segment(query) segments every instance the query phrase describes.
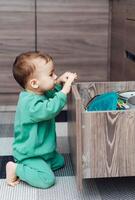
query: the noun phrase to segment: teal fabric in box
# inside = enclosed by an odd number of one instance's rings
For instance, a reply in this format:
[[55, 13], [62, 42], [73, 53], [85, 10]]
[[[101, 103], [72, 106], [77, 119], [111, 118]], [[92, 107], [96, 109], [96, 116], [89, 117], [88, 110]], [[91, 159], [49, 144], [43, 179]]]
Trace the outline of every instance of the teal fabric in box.
[[117, 104], [119, 95], [115, 92], [108, 92], [106, 93], [105, 93], [98, 95], [93, 99], [89, 102], [86, 108], [87, 111], [100, 111], [113, 110], [117, 110]]

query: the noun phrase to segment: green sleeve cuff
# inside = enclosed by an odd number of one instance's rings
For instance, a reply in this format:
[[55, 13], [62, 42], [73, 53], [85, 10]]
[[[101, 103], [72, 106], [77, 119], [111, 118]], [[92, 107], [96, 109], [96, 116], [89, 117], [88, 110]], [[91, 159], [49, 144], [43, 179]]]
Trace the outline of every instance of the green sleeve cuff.
[[60, 91], [62, 89], [62, 85], [60, 84], [56, 84], [55, 86], [55, 90], [58, 91]]
[[66, 103], [67, 101], [67, 95], [60, 91], [56, 94]]

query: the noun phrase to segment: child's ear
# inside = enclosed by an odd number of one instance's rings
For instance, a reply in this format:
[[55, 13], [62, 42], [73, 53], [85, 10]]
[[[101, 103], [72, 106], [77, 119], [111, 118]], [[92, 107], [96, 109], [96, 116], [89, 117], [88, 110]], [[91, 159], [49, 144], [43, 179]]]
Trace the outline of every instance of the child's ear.
[[30, 82], [31, 87], [35, 89], [37, 89], [39, 86], [39, 81], [36, 79], [31, 79]]

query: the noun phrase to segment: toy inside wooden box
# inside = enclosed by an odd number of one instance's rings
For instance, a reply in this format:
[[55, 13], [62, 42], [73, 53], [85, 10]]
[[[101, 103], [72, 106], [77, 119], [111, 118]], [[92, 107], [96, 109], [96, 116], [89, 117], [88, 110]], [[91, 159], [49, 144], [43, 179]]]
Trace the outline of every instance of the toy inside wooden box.
[[128, 82], [85, 82], [77, 83], [72, 86], [72, 90], [68, 98], [68, 129], [70, 149], [71, 156], [74, 170], [77, 182], [79, 189], [82, 189], [82, 180], [86, 178], [116, 177], [135, 176], [135, 109], [107, 111], [100, 111], [88, 112], [84, 109], [89, 100], [95, 96], [102, 93], [114, 91], [131, 91], [135, 90], [135, 81], [130, 81]]

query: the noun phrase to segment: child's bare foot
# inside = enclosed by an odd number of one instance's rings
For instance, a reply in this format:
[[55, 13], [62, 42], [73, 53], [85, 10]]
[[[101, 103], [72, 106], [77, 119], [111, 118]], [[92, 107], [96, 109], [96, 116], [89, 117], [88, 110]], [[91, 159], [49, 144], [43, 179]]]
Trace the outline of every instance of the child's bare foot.
[[11, 161], [9, 161], [6, 166], [6, 178], [7, 184], [12, 186], [16, 186], [20, 181], [17, 177], [15, 172], [16, 170], [17, 164]]

